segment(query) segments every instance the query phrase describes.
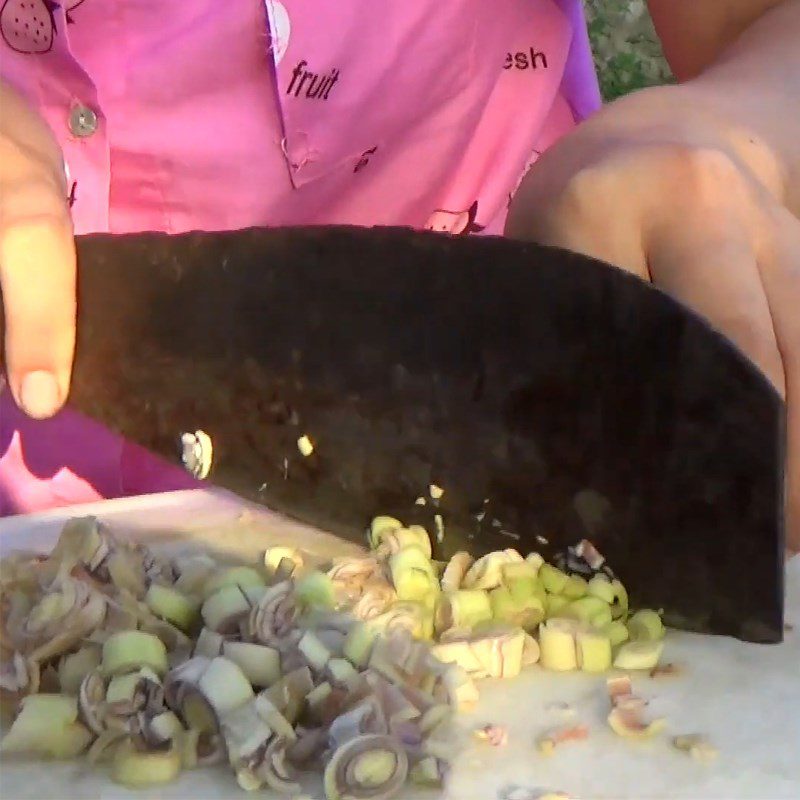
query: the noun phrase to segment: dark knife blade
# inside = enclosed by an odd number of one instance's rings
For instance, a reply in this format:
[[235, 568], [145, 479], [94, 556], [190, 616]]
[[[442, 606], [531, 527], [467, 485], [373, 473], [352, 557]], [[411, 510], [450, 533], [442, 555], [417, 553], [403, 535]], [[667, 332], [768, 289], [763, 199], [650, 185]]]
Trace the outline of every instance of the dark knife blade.
[[[688, 629], [735, 635], [749, 641], [778, 642], [783, 634], [783, 402], [765, 378], [728, 341], [667, 295], [611, 266], [555, 249], [492, 238], [456, 238], [397, 229], [302, 228], [180, 235], [91, 236], [79, 241], [79, 334], [72, 405], [148, 448], [176, 461], [181, 433], [206, 432], [213, 446], [210, 481], [351, 539], [361, 537], [369, 517], [383, 512], [433, 527], [438, 513], [445, 531], [435, 550], [441, 559], [464, 547], [476, 553], [506, 547], [552, 553], [586, 536], [603, 553], [639, 603], [666, 609], [666, 621]], [[297, 441], [306, 435], [315, 445], [312, 455], [302, 456]], [[428, 496], [431, 483], [445, 490], [437, 504]]]

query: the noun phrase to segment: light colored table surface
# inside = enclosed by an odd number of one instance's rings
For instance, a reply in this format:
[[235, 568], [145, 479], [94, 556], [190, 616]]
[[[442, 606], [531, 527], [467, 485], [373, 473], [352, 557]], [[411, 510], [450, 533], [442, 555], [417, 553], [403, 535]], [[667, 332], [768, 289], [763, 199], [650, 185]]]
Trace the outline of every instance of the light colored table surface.
[[[781, 646], [748, 645], [730, 639], [669, 633], [664, 658], [685, 668], [680, 678], [633, 678], [636, 692], [649, 699], [652, 715], [667, 717], [667, 734], [648, 742], [634, 743], [617, 738], [604, 723], [608, 708], [604, 678], [579, 674], [553, 675], [534, 667], [513, 681], [482, 681], [479, 708], [459, 720], [463, 731], [490, 721], [508, 726], [509, 745], [496, 749], [466, 737], [467, 745], [454, 762], [453, 774], [442, 796], [451, 800], [503, 800], [515, 786], [561, 790], [583, 800], [649, 800], [657, 798], [792, 800], [800, 799], [800, 558], [788, 563], [787, 621], [795, 625]], [[254, 557], [270, 543], [291, 541], [322, 558], [353, 546], [263, 510], [246, 507], [229, 496], [200, 492], [185, 492], [72, 508], [68, 515], [93, 513], [133, 535], [156, 539], [167, 547], [182, 549], [190, 542]], [[79, 764], [24, 764], [4, 761], [0, 770], [0, 798], [66, 798], [97, 799], [134, 797], [216, 799], [242, 797], [231, 774], [219, 768], [185, 773], [177, 783], [149, 794], [128, 792]], [[46, 549], [52, 545], [66, 516], [62, 511], [0, 520], [0, 555], [18, 547]], [[568, 703], [575, 714], [568, 721], [586, 723], [591, 731], [588, 741], [564, 745], [549, 759], [536, 753], [536, 737], [566, 720], [554, 705]], [[696, 732], [708, 735], [721, 753], [712, 765], [703, 765], [670, 747], [671, 735]], [[416, 800], [436, 795], [408, 790], [400, 800]], [[311, 784], [308, 797], [322, 797], [319, 788]]]

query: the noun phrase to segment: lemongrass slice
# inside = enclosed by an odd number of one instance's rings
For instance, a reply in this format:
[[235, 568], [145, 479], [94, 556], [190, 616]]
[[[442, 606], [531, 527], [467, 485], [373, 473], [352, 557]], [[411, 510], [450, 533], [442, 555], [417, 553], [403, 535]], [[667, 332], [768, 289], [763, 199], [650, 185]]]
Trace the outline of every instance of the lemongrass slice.
[[335, 604], [335, 595], [333, 582], [327, 574], [314, 570], [301, 577], [295, 584], [295, 591], [298, 601], [304, 609], [332, 609]]
[[386, 800], [396, 795], [404, 785], [408, 774], [408, 756], [400, 743], [390, 736], [378, 734], [355, 737], [335, 750], [324, 771], [324, 786], [327, 800]]
[[270, 686], [277, 682], [281, 678], [280, 661], [280, 654], [277, 649], [252, 643], [231, 641], [222, 643], [222, 655], [237, 665], [253, 686], [262, 688]]
[[225, 643], [225, 638], [220, 634], [208, 628], [202, 628], [193, 648], [193, 655], [211, 658], [222, 654], [223, 647]]
[[177, 778], [181, 769], [181, 755], [178, 747], [172, 747], [167, 750], [147, 751], [138, 751], [130, 739], [121, 742], [117, 747], [112, 761], [111, 776], [113, 781], [129, 788], [142, 788], [171, 782]]
[[614, 668], [628, 670], [650, 670], [656, 667], [663, 651], [663, 641], [629, 641], [621, 645], [614, 660]]
[[460, 590], [442, 594], [438, 599], [435, 615], [435, 630], [440, 632], [454, 628], [473, 628], [476, 624], [492, 619], [492, 608], [488, 592], [481, 590]]
[[427, 558], [431, 559], [432, 551], [430, 537], [426, 529], [420, 525], [412, 525], [410, 526], [390, 530], [382, 534], [380, 543], [375, 551], [378, 558], [384, 558], [398, 552], [408, 546], [415, 546], [421, 549]]
[[460, 551], [455, 553], [445, 567], [441, 579], [441, 588], [443, 592], [454, 592], [460, 589], [464, 577], [474, 561], [471, 555], [465, 551]]
[[144, 601], [148, 607], [156, 616], [173, 624], [185, 631], [190, 629], [196, 622], [199, 605], [196, 601], [173, 588], [152, 583], [145, 594]]
[[500, 585], [503, 579], [502, 567], [506, 564], [523, 560], [516, 551], [510, 549], [502, 551], [497, 551], [487, 554], [475, 561], [465, 575], [462, 581], [462, 589], [492, 589]]
[[575, 600], [584, 597], [588, 591], [588, 583], [585, 578], [577, 575], [570, 575], [561, 592], [561, 594], [570, 599]]
[[550, 564], [545, 563], [541, 565], [538, 573], [538, 577], [541, 584], [548, 593], [557, 595], [562, 593], [568, 582], [569, 576], [564, 572]]
[[605, 635], [597, 631], [589, 630], [578, 630], [576, 634], [576, 650], [578, 667], [583, 671], [596, 673], [605, 672], [611, 668], [612, 660], [612, 651], [610, 639]]
[[376, 549], [380, 544], [384, 535], [389, 532], [403, 527], [403, 523], [395, 518], [388, 516], [382, 515], [374, 518], [371, 522], [368, 534], [369, 545], [372, 549]]
[[60, 689], [64, 694], [76, 695], [85, 676], [97, 668], [101, 660], [101, 647], [94, 645], [87, 645], [76, 652], [65, 656], [61, 658], [57, 669]]
[[206, 599], [224, 587], [237, 586], [242, 588], [251, 587], [262, 587], [266, 585], [266, 581], [260, 572], [253, 567], [245, 566], [237, 566], [222, 569], [214, 573], [205, 583], [203, 587], [203, 599]]
[[666, 723], [664, 719], [660, 718], [648, 722], [642, 721], [640, 707], [629, 708], [624, 705], [613, 707], [607, 718], [609, 726], [617, 735], [625, 738], [644, 739], [650, 738], [659, 733], [664, 729]]
[[219, 717], [252, 699], [254, 695], [252, 686], [239, 666], [227, 658], [223, 657], [216, 657], [210, 661], [207, 667], [197, 682], [197, 687]]
[[631, 615], [627, 622], [627, 627], [631, 640], [636, 641], [658, 641], [664, 638], [665, 634], [665, 629], [660, 614], [654, 610], [646, 609], [638, 611]]
[[611, 580], [611, 586], [614, 591], [614, 603], [611, 608], [613, 619], [619, 619], [627, 617], [629, 606], [629, 599], [627, 591], [622, 583], [617, 579]]
[[216, 633], [230, 633], [236, 629], [240, 620], [251, 612], [251, 605], [247, 596], [239, 585], [225, 585], [209, 596], [202, 605], [201, 614], [205, 626]]
[[78, 706], [76, 697], [58, 694], [34, 694], [22, 699], [19, 711], [9, 730], [0, 742], [0, 753], [37, 755], [60, 759], [74, 758], [88, 747], [93, 737], [91, 733], [78, 721]]
[[166, 647], [158, 637], [152, 634], [134, 630], [121, 631], [111, 635], [105, 642], [102, 649], [102, 669], [105, 674], [110, 676], [127, 672], [144, 667], [148, 667], [161, 676], [168, 671], [168, 663]]
[[618, 620], [614, 620], [598, 628], [598, 630], [606, 635], [609, 639], [613, 648], [617, 647], [629, 639], [629, 635], [628, 630], [625, 624]]
[[577, 625], [574, 621], [555, 618], [548, 620], [539, 627], [539, 643], [541, 650], [540, 663], [543, 668], [554, 671], [567, 671], [576, 670], [578, 665], [577, 659], [576, 640]]
[[610, 580], [605, 574], [599, 573], [591, 578], [588, 582], [587, 591], [590, 596], [598, 597], [610, 606], [615, 602], [617, 593]]

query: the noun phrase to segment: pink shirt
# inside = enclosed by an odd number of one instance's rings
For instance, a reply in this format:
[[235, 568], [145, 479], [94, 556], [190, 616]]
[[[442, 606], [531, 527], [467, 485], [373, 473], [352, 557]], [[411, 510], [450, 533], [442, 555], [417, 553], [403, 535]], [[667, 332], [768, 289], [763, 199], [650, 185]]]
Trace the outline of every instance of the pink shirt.
[[[62, 0], [5, 0], [0, 11], [0, 73], [39, 108], [60, 141], [70, 178], [76, 232], [211, 229], [306, 223], [396, 224], [450, 231], [501, 233], [509, 200], [526, 170], [541, 152], [600, 105], [580, 0], [386, 0], [338, 0], [333, 4], [310, 0]], [[143, 454], [98, 428], [95, 455], [76, 464], [70, 443], [87, 436], [86, 422], [70, 412], [38, 425], [24, 419], [12, 408], [6, 391], [0, 405], [0, 514], [179, 485], [184, 477], [154, 469]]]

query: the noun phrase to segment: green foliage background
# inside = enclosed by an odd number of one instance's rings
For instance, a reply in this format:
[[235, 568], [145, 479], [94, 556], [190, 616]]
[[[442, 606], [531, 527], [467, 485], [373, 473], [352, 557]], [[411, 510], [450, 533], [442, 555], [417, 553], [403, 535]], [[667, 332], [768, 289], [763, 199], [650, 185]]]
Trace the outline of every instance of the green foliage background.
[[604, 99], [609, 101], [640, 88], [671, 82], [672, 78], [669, 68], [664, 58], [644, 0], [584, 0], [589, 30], [597, 70]]

